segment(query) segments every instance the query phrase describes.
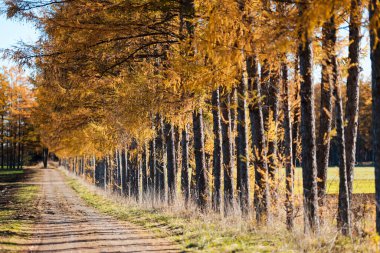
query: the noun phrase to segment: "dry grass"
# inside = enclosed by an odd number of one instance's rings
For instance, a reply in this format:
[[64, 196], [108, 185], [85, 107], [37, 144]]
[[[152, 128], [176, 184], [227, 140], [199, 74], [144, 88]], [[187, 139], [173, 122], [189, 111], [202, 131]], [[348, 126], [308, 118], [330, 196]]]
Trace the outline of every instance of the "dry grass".
[[353, 209], [354, 221], [353, 237], [342, 237], [336, 229], [335, 223], [336, 211], [336, 197], [330, 196], [325, 210], [321, 210], [325, 216], [319, 232], [315, 234], [304, 233], [303, 222], [302, 203], [300, 195], [295, 196], [296, 209], [295, 228], [291, 233], [286, 230], [282, 195], [281, 191], [276, 197], [277, 201], [271, 206], [273, 214], [267, 226], [260, 226], [255, 223], [253, 213], [248, 217], [241, 217], [239, 209], [235, 207], [229, 215], [225, 216], [209, 211], [201, 214], [192, 203], [186, 207], [179, 196], [174, 205], [169, 206], [164, 203], [151, 200], [149, 194], [139, 201], [122, 197], [109, 191], [101, 190], [68, 173], [68, 183], [87, 203], [102, 212], [120, 219], [140, 225], [154, 232], [158, 235], [167, 237], [181, 245], [184, 251], [199, 252], [322, 252], [377, 252], [379, 237], [375, 235], [373, 227], [374, 215], [374, 206], [370, 198], [366, 195], [356, 197]]

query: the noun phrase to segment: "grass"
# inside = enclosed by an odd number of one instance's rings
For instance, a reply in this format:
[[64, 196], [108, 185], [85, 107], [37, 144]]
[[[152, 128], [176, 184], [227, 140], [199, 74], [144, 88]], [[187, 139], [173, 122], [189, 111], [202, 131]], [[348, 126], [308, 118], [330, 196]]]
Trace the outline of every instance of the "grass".
[[[21, 249], [17, 246], [19, 241], [25, 239], [30, 235], [26, 232], [32, 228], [35, 218], [33, 215], [35, 206], [33, 204], [39, 191], [39, 186], [35, 185], [27, 185], [22, 183], [19, 171], [6, 171], [10, 173], [0, 174], [0, 181], [4, 186], [2, 189], [1, 201], [4, 206], [0, 209], [0, 250], [6, 250], [15, 251]], [[7, 186], [7, 182], [11, 182], [15, 182], [17, 183]]]
[[0, 176], [15, 175], [24, 174], [24, 170], [0, 170]]
[[[374, 171], [374, 167], [356, 167], [354, 171], [354, 177], [355, 179], [353, 185], [353, 193], [363, 193], [368, 194], [375, 193]], [[338, 194], [339, 186], [339, 168], [335, 167], [331, 167], [328, 169], [327, 182], [327, 190], [328, 194]], [[295, 173], [295, 191], [300, 194], [302, 190], [302, 168], [296, 168]]]
[[216, 215], [214, 216], [191, 215], [187, 213], [176, 214], [167, 212], [159, 208], [143, 208], [130, 203], [128, 204], [120, 199], [110, 198], [95, 191], [91, 190], [76, 179], [67, 179], [69, 184], [87, 204], [95, 208], [101, 212], [114, 217], [120, 220], [127, 221], [146, 228], [160, 236], [165, 237], [179, 244], [183, 251], [199, 252], [197, 251], [208, 252], [270, 252], [283, 250], [289, 248], [289, 241], [279, 239], [286, 238], [286, 234], [279, 234], [275, 231], [261, 231], [261, 233], [249, 232], [249, 230], [253, 228], [244, 222], [229, 226]]
[[[86, 203], [103, 213], [124, 221], [130, 222], [148, 229], [160, 236], [165, 237], [179, 244], [183, 252], [371, 252], [376, 246], [377, 237], [371, 234], [366, 237], [349, 239], [342, 237], [336, 232], [335, 225], [326, 221], [322, 233], [313, 236], [303, 233], [302, 217], [298, 218], [296, 228], [291, 234], [286, 230], [283, 222], [283, 218], [279, 218], [267, 227], [259, 227], [250, 219], [241, 218], [237, 213], [225, 218], [212, 213], [201, 214], [192, 207], [154, 207], [150, 204], [133, 202], [120, 197], [108, 194], [72, 177], [66, 177], [68, 183]], [[329, 214], [332, 218], [334, 214]]]

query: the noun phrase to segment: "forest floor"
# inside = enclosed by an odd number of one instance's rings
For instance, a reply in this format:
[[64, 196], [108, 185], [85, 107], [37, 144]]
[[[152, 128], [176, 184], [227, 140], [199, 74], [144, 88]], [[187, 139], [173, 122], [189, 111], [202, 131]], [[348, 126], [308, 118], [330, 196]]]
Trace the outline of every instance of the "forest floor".
[[0, 189], [2, 193], [0, 197], [1, 204], [0, 215], [0, 252], [178, 252], [178, 246], [164, 238], [159, 238], [142, 228], [124, 221], [120, 221], [101, 213], [90, 207], [66, 184], [63, 174], [55, 169], [34, 169], [26, 169], [25, 176], [16, 176], [4, 178], [0, 178]]

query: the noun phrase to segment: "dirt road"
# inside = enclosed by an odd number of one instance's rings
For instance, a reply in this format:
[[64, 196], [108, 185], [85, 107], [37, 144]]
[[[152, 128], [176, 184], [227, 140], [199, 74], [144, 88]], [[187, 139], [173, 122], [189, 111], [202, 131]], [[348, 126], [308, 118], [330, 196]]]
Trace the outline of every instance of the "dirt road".
[[65, 184], [63, 176], [59, 171], [51, 169], [41, 169], [33, 179], [41, 182], [33, 182], [42, 185], [42, 193], [38, 204], [39, 208], [42, 212], [41, 217], [34, 228], [31, 242], [26, 245], [28, 251], [35, 252], [179, 252], [178, 247], [164, 239], [158, 238], [144, 230], [134, 225], [121, 222], [100, 213], [85, 204], [70, 187]]

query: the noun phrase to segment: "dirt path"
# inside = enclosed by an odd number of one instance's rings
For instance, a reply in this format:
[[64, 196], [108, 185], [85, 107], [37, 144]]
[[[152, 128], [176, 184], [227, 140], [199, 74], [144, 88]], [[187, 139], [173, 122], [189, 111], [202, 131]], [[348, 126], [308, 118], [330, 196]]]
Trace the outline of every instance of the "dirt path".
[[33, 232], [32, 241], [26, 245], [28, 251], [33, 252], [179, 252], [178, 248], [171, 243], [163, 239], [157, 238], [150, 234], [146, 231], [133, 225], [120, 222], [110, 217], [101, 214], [84, 203], [69, 186], [65, 184], [63, 176], [59, 171], [50, 169], [40, 170], [34, 178], [41, 182], [32, 182], [42, 185], [42, 193], [38, 204], [39, 208], [42, 212], [41, 217], [37, 223]]

